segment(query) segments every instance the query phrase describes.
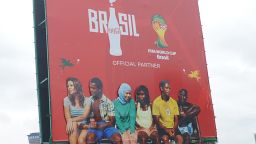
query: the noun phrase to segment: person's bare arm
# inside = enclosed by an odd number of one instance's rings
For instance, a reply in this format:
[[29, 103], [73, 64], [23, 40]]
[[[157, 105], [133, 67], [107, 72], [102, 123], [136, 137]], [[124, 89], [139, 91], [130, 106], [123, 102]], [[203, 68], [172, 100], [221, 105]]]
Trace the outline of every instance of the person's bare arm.
[[64, 106], [64, 115], [67, 122], [71, 117], [70, 112], [70, 111], [68, 106], [66, 106], [68, 107]]
[[64, 106], [64, 114], [66, 121], [67, 125], [66, 123], [66, 132], [69, 134], [73, 132], [73, 124], [70, 112], [70, 108], [68, 106]]
[[153, 115], [154, 120], [156, 124], [157, 125], [161, 128], [167, 133], [170, 135], [168, 136], [174, 136], [175, 132], [175, 129], [173, 128], [167, 128], [161, 124], [159, 120], [160, 116]]
[[102, 129], [106, 129], [104, 128], [109, 127], [114, 126], [115, 122], [115, 117], [113, 116], [109, 116], [110, 121], [107, 122], [103, 124], [97, 125], [97, 128]]
[[178, 115], [175, 115], [174, 118], [174, 122], [173, 133], [175, 133], [175, 132], [178, 127], [179, 122]]
[[201, 111], [199, 106], [195, 105], [192, 105], [194, 106], [190, 106], [192, 107], [188, 109], [186, 113], [186, 115], [192, 118], [198, 115], [200, 112]]
[[82, 115], [72, 118], [72, 121], [75, 122], [80, 122], [87, 118], [90, 112], [90, 106], [88, 105], [84, 107], [84, 113]]
[[161, 124], [159, 118], [160, 120], [160, 116], [156, 115], [153, 115], [153, 119], [156, 125], [158, 126], [167, 132], [168, 132], [167, 128]]

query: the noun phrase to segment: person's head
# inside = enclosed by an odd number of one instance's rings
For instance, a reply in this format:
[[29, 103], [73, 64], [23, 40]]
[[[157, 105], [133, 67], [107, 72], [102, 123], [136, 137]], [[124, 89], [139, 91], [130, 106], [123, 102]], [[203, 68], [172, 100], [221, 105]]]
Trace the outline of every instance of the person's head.
[[179, 102], [184, 103], [188, 102], [187, 101], [188, 95], [188, 93], [186, 89], [180, 89], [179, 91], [179, 95], [178, 96]]
[[143, 85], [140, 85], [136, 90], [135, 92], [136, 96], [136, 100], [139, 104], [140, 102], [140, 106], [142, 107], [151, 105], [150, 104], [150, 101], [149, 92], [147, 87]]
[[67, 91], [69, 98], [69, 99], [74, 107], [75, 105], [75, 98], [78, 98], [79, 100], [79, 104], [82, 108], [83, 107], [84, 99], [82, 86], [80, 82], [77, 78], [71, 77], [70, 77], [66, 79]]
[[89, 82], [89, 89], [90, 93], [93, 97], [98, 98], [102, 96], [102, 92], [103, 86], [102, 81], [97, 77], [92, 78]]
[[126, 83], [122, 83], [119, 88], [118, 91], [118, 100], [123, 104], [125, 104], [130, 101], [132, 93], [131, 95], [131, 92], [132, 90], [130, 85]]
[[71, 77], [70, 77], [66, 79], [66, 83], [68, 95], [70, 95], [76, 93], [81, 93], [82, 95], [82, 86], [80, 82], [77, 78]]
[[169, 100], [170, 96], [170, 82], [167, 80], [161, 80], [159, 84], [160, 89], [162, 98], [165, 100]]

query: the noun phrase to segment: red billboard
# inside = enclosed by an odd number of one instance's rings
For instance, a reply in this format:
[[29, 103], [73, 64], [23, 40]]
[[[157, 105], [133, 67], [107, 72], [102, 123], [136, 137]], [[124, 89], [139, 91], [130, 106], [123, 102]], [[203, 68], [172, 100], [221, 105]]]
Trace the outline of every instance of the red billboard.
[[178, 91], [182, 88], [186, 88], [189, 93], [189, 101], [198, 105], [201, 109], [198, 119], [200, 129], [201, 137], [217, 137], [208, 77], [202, 33], [197, 0], [185, 1], [187, 0], [151, 0], [78, 0], [74, 1], [62, 0], [46, 0], [47, 31], [50, 90], [50, 95], [52, 118], [52, 141], [67, 141], [68, 137], [65, 128], [66, 124], [63, 109], [63, 99], [67, 96], [66, 81], [67, 77], [75, 77], [79, 79], [82, 85], [85, 96], [89, 96], [88, 81], [94, 77], [98, 77], [103, 81], [104, 93], [113, 101], [117, 96], [116, 92], [120, 84], [124, 82], [130, 83], [133, 89], [142, 84], [149, 88], [151, 102], [160, 95], [159, 86], [159, 81], [165, 79], [170, 81], [171, 85], [171, 95], [176, 101]]

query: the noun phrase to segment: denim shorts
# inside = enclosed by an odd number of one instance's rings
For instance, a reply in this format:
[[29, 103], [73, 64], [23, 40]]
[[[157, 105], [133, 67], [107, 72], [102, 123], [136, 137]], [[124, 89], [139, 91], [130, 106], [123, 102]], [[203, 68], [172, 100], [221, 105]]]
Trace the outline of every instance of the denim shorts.
[[[102, 139], [102, 138], [106, 138], [110, 139], [112, 135], [117, 133], [120, 134], [120, 133], [117, 128], [113, 127], [108, 127], [104, 129], [100, 129], [90, 128], [88, 130], [88, 134], [90, 133], [94, 133], [96, 136], [96, 140], [98, 141]], [[97, 124], [103, 124], [106, 122], [104, 121], [99, 121], [101, 122], [97, 122]]]

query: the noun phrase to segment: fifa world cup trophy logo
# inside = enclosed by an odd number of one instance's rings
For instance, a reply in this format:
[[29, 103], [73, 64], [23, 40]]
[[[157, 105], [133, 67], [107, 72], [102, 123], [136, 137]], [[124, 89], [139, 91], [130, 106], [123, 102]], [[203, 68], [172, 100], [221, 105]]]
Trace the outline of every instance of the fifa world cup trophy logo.
[[157, 47], [162, 48], [167, 48], [168, 46], [167, 42], [165, 40], [165, 33], [167, 29], [167, 25], [163, 17], [159, 15], [154, 15], [152, 18], [152, 26], [158, 37], [157, 41], [155, 42], [157, 46]]

